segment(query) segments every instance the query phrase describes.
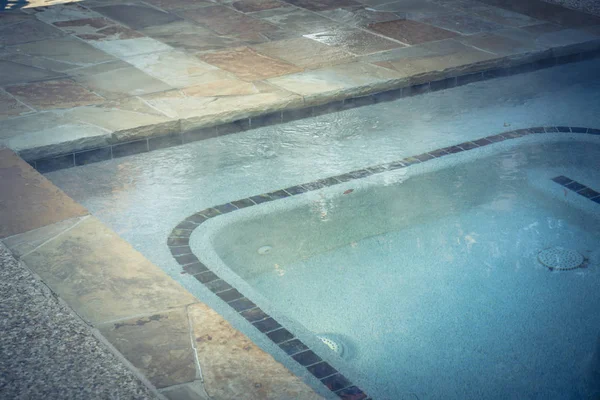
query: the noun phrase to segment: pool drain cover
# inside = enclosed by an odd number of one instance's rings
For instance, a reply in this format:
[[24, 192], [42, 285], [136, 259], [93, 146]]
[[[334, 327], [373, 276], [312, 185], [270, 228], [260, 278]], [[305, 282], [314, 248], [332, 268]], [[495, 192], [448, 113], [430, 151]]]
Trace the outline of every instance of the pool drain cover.
[[323, 335], [318, 335], [317, 337], [326, 345], [339, 356], [342, 357], [344, 354], [344, 348], [342, 344], [338, 341], [330, 337]]
[[538, 261], [542, 264], [550, 269], [565, 270], [569, 270], [581, 267], [585, 260], [583, 256], [575, 250], [562, 248], [563, 247], [553, 247], [541, 251], [538, 255]]
[[271, 253], [272, 249], [272, 247], [267, 245], [268, 246], [263, 246], [261, 247], [257, 250], [258, 254], [262, 255], [266, 255]]

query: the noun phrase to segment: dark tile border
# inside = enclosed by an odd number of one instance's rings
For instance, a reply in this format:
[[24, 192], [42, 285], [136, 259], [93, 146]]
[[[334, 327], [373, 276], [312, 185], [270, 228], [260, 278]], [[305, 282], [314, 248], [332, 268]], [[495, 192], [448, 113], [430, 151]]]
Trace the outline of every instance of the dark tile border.
[[[192, 142], [263, 127], [336, 112], [378, 103], [392, 101], [402, 98], [452, 88], [470, 83], [534, 71], [568, 63], [573, 63], [600, 57], [600, 48], [584, 52], [558, 56], [553, 55], [549, 57], [526, 63], [501, 67], [444, 78], [401, 88], [394, 88], [380, 92], [367, 95], [329, 102], [321, 105], [298, 109], [278, 111], [239, 120], [211, 127], [182, 132], [172, 135], [155, 136], [132, 142], [122, 143], [116, 143], [108, 146], [63, 154], [56, 156], [27, 161], [42, 173], [103, 161], [119, 157], [171, 147]], [[69, 156], [74, 157], [75, 162], [71, 163], [65, 161]]]
[[561, 175], [551, 179], [552, 181], [579, 195], [592, 201], [600, 205], [600, 192], [597, 191], [587, 186], [569, 178]]
[[[376, 165], [336, 176], [305, 183], [275, 191], [237, 200], [205, 209], [189, 216], [174, 227], [167, 241], [167, 245], [175, 259], [183, 269], [181, 273], [191, 275], [219, 297], [291, 357], [342, 399], [347, 400], [366, 400], [368, 396], [334, 368], [324, 361], [305, 344], [298, 339], [279, 322], [259, 308], [251, 300], [213, 272], [196, 257], [189, 246], [190, 236], [198, 226], [209, 219], [244, 208], [255, 206], [259, 204], [297, 195], [388, 171], [405, 168], [411, 165], [490, 145], [499, 142], [531, 135], [562, 132], [600, 135], [600, 129], [560, 126], [562, 127], [538, 127], [514, 130], [443, 148], [388, 163]], [[554, 181], [600, 204], [600, 193], [582, 185], [576, 187], [571, 179], [559, 175]]]

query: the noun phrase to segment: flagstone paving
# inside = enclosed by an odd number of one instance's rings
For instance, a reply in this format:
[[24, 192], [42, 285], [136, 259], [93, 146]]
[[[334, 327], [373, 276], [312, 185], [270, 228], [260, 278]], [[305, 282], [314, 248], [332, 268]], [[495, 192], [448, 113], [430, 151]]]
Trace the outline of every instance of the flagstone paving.
[[120, 398], [159, 398], [172, 400], [243, 399], [322, 399], [315, 391], [208, 307], [145, 258], [131, 246], [56, 187], [10, 150], [0, 148], [0, 261], [3, 287], [0, 308], [2, 332], [0, 351], [3, 355], [0, 364], [8, 372], [0, 376], [0, 398], [76, 398], [97, 399]]
[[[600, 52], [600, 17], [536, 0], [239, 0], [225, 1], [190, 0], [89, 0], [39, 7], [40, 1], [24, 8], [0, 13], [0, 143], [13, 149], [30, 161], [140, 138], [173, 134], [194, 135], [189, 131], [278, 111], [292, 111], [349, 97], [396, 89], [429, 78], [455, 77], [458, 71], [479, 71], [586, 52], [593, 56]], [[138, 110], [126, 108], [137, 103]], [[295, 115], [311, 115], [300, 110]]]
[[[451, 84], [449, 78], [495, 69], [517, 67], [526, 62], [539, 61], [547, 64], [600, 55], [600, 17], [535, 0], [256, 0], [221, 1], [185, 0], [89, 0], [65, 5], [63, 0], [34, 1], [22, 9], [0, 12], [0, 144], [12, 148], [43, 172], [229, 133], [319, 112], [311, 107], [400, 88], [407, 93]], [[319, 395], [232, 327], [223, 318], [196, 299], [8, 149], [0, 149], [0, 238], [49, 288], [110, 343], [168, 399], [318, 399]], [[355, 101], [367, 104], [376, 98], [363, 96]]]

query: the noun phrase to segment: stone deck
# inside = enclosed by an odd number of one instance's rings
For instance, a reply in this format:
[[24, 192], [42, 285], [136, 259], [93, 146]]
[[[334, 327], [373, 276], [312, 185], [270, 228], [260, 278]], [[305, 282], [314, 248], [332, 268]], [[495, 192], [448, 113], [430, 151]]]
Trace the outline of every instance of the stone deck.
[[[598, 56], [600, 47], [600, 18], [537, 0], [238, 0], [87, 0], [76, 3], [34, 7], [36, 3], [0, 13], [0, 144], [10, 148], [29, 161], [70, 154], [47, 169], [82, 164], [311, 115], [330, 103], [359, 105], [380, 99], [372, 96], [366, 101], [351, 99], [392, 90], [398, 95], [409, 95], [494, 76]], [[153, 142], [135, 140], [159, 137]]]
[[10, 150], [0, 148], [0, 274], [2, 278], [0, 302], [0, 370], [0, 398], [97, 399], [121, 398], [126, 399], [212, 400], [247, 399], [291, 400], [296, 399], [316, 400], [323, 398], [300, 379], [234, 328], [218, 314], [193, 296], [119, 237]]

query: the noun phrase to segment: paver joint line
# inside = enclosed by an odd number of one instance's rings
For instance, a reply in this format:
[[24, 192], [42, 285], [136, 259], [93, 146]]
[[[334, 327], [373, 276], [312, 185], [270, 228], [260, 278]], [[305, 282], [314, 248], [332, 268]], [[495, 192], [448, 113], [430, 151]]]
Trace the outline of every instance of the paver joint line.
[[[21, 260], [22, 259], [35, 252], [46, 245], [47, 244], [63, 235], [67, 233], [71, 230], [76, 227], [88, 218], [91, 216], [89, 215], [84, 215], [86, 216], [79, 217], [78, 221], [76, 223], [64, 230], [51, 237], [33, 249], [27, 252], [20, 256]], [[4, 240], [8, 239], [11, 237], [3, 239]]]
[[196, 370], [196, 379], [200, 381], [200, 382], [204, 382], [202, 371], [202, 367], [199, 360], [198, 355], [198, 351], [195, 340], [194, 333], [193, 322], [189, 313], [189, 305], [185, 306], [185, 310], [187, 318], [190, 338], [190, 344], [193, 350]]

